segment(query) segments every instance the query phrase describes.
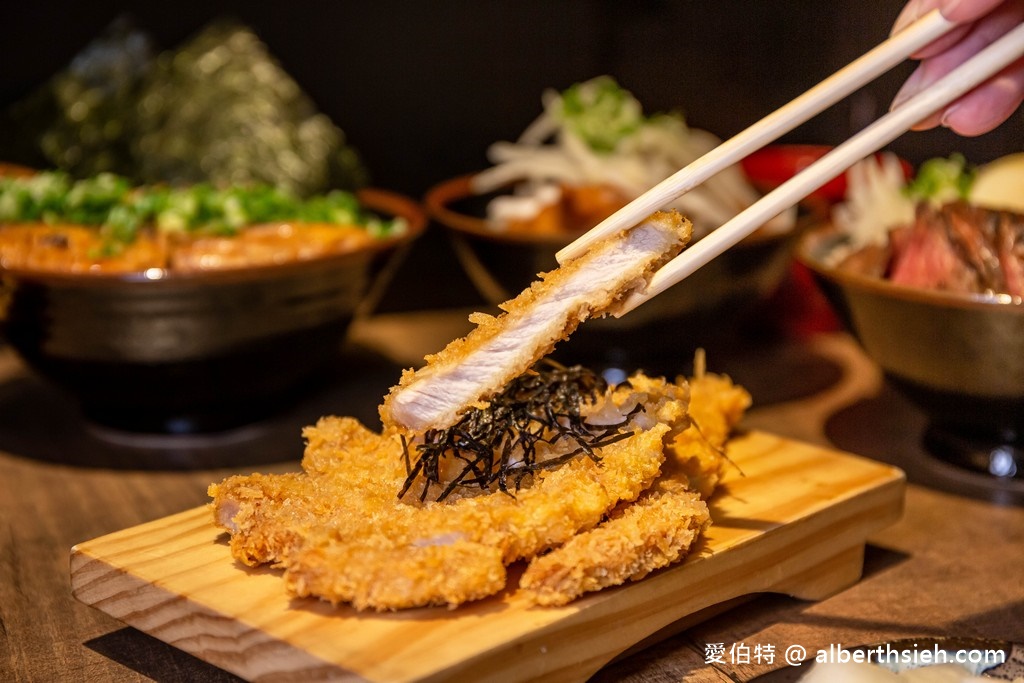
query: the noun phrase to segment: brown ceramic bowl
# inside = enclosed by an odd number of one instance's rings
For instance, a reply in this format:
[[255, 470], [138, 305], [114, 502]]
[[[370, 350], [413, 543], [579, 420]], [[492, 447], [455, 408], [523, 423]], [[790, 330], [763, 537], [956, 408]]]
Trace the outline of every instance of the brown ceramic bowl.
[[144, 432], [196, 432], [220, 430], [256, 420], [291, 403], [306, 383], [337, 356], [351, 320], [369, 301], [385, 270], [425, 228], [426, 217], [419, 205], [403, 196], [369, 188], [358, 193], [363, 205], [378, 214], [404, 217], [410, 227], [405, 234], [360, 251], [274, 265], [193, 274], [164, 272], [152, 279], [142, 272], [123, 275], [57, 275], [0, 269], [0, 332], [34, 370], [75, 395], [87, 417], [107, 427]]
[[[559, 350], [569, 360], [591, 364], [625, 364], [654, 372], [671, 373], [680, 371], [681, 364], [690, 361], [695, 348], [707, 343], [708, 333], [722, 333], [772, 294], [787, 274], [797, 229], [784, 233], [755, 233], [664, 293], [621, 318], [607, 317], [586, 322]], [[482, 296], [494, 306], [518, 294], [536, 279], [537, 274], [557, 267], [555, 253], [578, 235], [570, 234], [497, 233], [487, 227], [484, 217], [487, 203], [494, 195], [477, 195], [472, 188], [472, 174], [445, 181], [430, 189], [423, 200], [429, 215], [447, 230], [460, 263]]]
[[799, 261], [808, 267], [837, 314], [894, 386], [922, 409], [931, 420], [925, 440], [931, 452], [969, 467], [1003, 476], [1023, 476], [1024, 397], [1024, 303], [1004, 296], [963, 295], [898, 286], [880, 279], [842, 271], [828, 265], [827, 257], [843, 238], [826, 223], [804, 233], [795, 252]]

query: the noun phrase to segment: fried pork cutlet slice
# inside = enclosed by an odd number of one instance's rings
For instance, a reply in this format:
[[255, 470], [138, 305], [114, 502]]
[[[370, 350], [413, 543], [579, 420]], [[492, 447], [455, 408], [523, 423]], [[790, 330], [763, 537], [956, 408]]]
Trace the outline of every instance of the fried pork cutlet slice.
[[593, 530], [577, 535], [558, 548], [533, 560], [521, 576], [520, 588], [528, 598], [537, 604], [546, 606], [567, 604], [583, 594], [644, 577], [656, 569], [668, 566], [680, 560], [711, 521], [706, 504], [696, 492], [689, 491], [677, 481], [675, 486], [659, 486], [631, 504], [617, 507], [607, 521]]
[[438, 353], [426, 358], [427, 364], [419, 370], [404, 372], [399, 383], [385, 398], [380, 410], [383, 425], [398, 427], [414, 433], [451, 426], [462, 412], [479, 401], [487, 399], [550, 352], [558, 342], [568, 337], [583, 320], [609, 312], [626, 295], [644, 285], [655, 270], [681, 250], [691, 236], [691, 224], [677, 213], [657, 212], [643, 223], [596, 246], [583, 256], [541, 276], [532, 286], [502, 306], [504, 313], [497, 317], [477, 313], [472, 320], [478, 325], [469, 335], [454, 341]]
[[[652, 572], [680, 561], [711, 522], [705, 498], [711, 495], [718, 481], [725, 458], [723, 454], [727, 438], [750, 405], [750, 393], [732, 383], [728, 377], [702, 373], [691, 382], [690, 426], [676, 436], [667, 451], [668, 458], [662, 475], [652, 488], [631, 504], [617, 507], [600, 526], [576, 536], [560, 547], [531, 561], [520, 580], [520, 588], [529, 599], [539, 605], [564, 605], [585, 593], [640, 579]], [[658, 381], [644, 378], [639, 385]]]

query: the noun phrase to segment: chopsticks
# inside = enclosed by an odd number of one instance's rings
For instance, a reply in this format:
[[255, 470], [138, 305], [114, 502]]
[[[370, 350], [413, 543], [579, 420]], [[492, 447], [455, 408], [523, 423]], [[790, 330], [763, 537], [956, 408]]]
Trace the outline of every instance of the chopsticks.
[[964, 94], [1024, 55], [1024, 24], [1021, 24], [947, 75], [841, 144], [684, 251], [677, 257], [655, 272], [646, 288], [627, 297], [615, 315], [619, 317], [677, 283], [754, 231], [767, 220], [777, 215], [842, 173], [858, 161], [875, 152], [908, 130], [916, 123]]
[[938, 10], [933, 10], [817, 85], [667, 178], [629, 203], [557, 253], [557, 260], [562, 263], [581, 254], [594, 244], [627, 227], [631, 227], [665, 205], [751, 153], [793, 129], [908, 58], [913, 53], [951, 30], [956, 25], [944, 18]]
[[[753, 232], [758, 227], [910, 129], [917, 122], [946, 105], [1024, 55], [1024, 24], [1020, 25], [962, 65], [840, 145], [696, 243], [656, 272], [646, 289], [627, 298], [615, 316], [622, 315], [669, 288]], [[594, 243], [635, 224], [683, 193], [808, 119], [909, 56], [913, 52], [950, 30], [954, 26], [935, 10], [796, 99], [721, 145], [638, 197], [557, 254], [560, 263], [580, 255]]]

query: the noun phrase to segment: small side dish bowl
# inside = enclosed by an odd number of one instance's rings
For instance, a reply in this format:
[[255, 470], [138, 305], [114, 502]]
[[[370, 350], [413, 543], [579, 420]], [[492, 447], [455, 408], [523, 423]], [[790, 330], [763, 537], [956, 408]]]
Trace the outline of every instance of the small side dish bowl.
[[1008, 295], [970, 295], [905, 287], [881, 279], [842, 270], [830, 264], [829, 256], [843, 238], [831, 225], [823, 224], [805, 232], [797, 246], [796, 257], [809, 270], [842, 321], [869, 355], [881, 367], [889, 382], [924, 411], [930, 420], [924, 443], [933, 454], [966, 467], [1004, 477], [1024, 476], [1024, 354], [1019, 352], [1024, 341], [1024, 302]]
[[139, 432], [177, 433], [217, 431], [252, 422], [288, 405], [306, 385], [337, 359], [351, 320], [368, 304], [385, 271], [426, 228], [426, 216], [418, 204], [402, 195], [368, 188], [357, 193], [362, 206], [379, 215], [403, 218], [407, 227], [401, 235], [385, 238], [357, 251], [271, 265], [191, 273], [160, 270], [107, 275], [46, 273], [0, 268], [0, 333], [32, 369], [76, 396], [86, 417], [106, 427]]

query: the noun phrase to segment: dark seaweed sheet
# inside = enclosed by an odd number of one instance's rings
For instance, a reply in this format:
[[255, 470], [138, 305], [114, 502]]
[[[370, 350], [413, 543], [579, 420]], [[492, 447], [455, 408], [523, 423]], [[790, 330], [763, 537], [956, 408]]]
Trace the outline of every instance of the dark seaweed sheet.
[[77, 177], [86, 177], [107, 171], [134, 177], [134, 162], [130, 146], [134, 131], [134, 112], [143, 79], [154, 61], [157, 50], [150, 37], [135, 27], [128, 18], [120, 18], [76, 55], [64, 70], [55, 75], [40, 88], [12, 107], [10, 117], [17, 134], [9, 136], [19, 147], [7, 152], [7, 159], [31, 165], [62, 169]]
[[62, 169], [79, 178], [105, 171], [120, 173], [138, 183], [197, 183], [231, 184], [270, 183], [306, 196], [335, 188], [352, 189], [366, 184], [366, 170], [343, 134], [289, 76], [254, 32], [236, 21], [222, 20], [209, 25], [178, 48], [158, 54], [150, 38], [126, 19], [120, 19], [81, 51], [63, 71], [11, 110], [11, 120], [28, 147], [12, 153], [20, 161]]

